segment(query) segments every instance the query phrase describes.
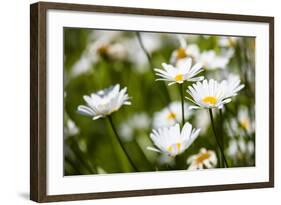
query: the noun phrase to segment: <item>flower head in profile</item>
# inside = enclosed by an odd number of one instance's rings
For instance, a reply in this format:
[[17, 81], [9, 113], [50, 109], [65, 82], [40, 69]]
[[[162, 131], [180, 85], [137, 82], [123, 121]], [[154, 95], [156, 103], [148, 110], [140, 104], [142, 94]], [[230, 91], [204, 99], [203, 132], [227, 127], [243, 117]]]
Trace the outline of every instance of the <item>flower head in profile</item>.
[[168, 127], [159, 128], [158, 130], [152, 130], [152, 132], [150, 135], [151, 138], [156, 147], [147, 147], [147, 149], [152, 151], [164, 153], [172, 157], [180, 154], [184, 152], [193, 142], [198, 136], [200, 131], [200, 129], [192, 129], [192, 125], [190, 123], [186, 122], [183, 127], [181, 131], [180, 126], [178, 123], [172, 126]]
[[199, 47], [195, 44], [191, 44], [187, 45], [186, 41], [182, 35], [179, 35], [178, 38], [180, 45], [177, 49], [173, 51], [170, 60], [171, 64], [175, 65], [177, 62], [178, 61], [185, 58], [190, 57], [194, 59], [197, 59], [200, 53]]
[[212, 79], [208, 80], [210, 81], [205, 80], [202, 82], [198, 82], [196, 83], [191, 86], [189, 86], [187, 92], [191, 95], [192, 99], [187, 98], [195, 104], [195, 106], [191, 106], [189, 107], [195, 109], [206, 108], [208, 109], [213, 108], [222, 108], [223, 105], [230, 102], [231, 101], [231, 97], [236, 95], [237, 94], [235, 89], [226, 81], [218, 82]]
[[[181, 123], [182, 119], [181, 112], [182, 112], [181, 107], [181, 103], [179, 102], [172, 102], [166, 107], [159, 111], [154, 114], [153, 123], [153, 127], [156, 128], [165, 127], [173, 125], [177, 123]], [[185, 110], [188, 111], [188, 104], [186, 103], [184, 103]], [[189, 112], [185, 112], [185, 119], [187, 119], [187, 118], [190, 114]]]
[[198, 63], [192, 66], [192, 59], [190, 58], [186, 58], [179, 60], [175, 66], [168, 64], [164, 63], [162, 64], [163, 68], [164, 69], [157, 69], [159, 68], [153, 69], [156, 71], [156, 75], [160, 77], [156, 81], [161, 80], [171, 82], [167, 85], [171, 85], [177, 83], [181, 84], [185, 81], [199, 81], [204, 79], [204, 77], [203, 76], [195, 77], [197, 75], [201, 72], [203, 71], [202, 66], [200, 63]]
[[121, 105], [130, 105], [131, 103], [128, 96], [126, 87], [120, 90], [120, 86], [118, 83], [117, 85], [101, 90], [95, 93], [93, 93], [89, 96], [84, 95], [86, 96], [83, 97], [86, 103], [86, 105], [79, 105], [78, 108], [78, 112], [84, 115], [92, 117], [94, 121], [95, 120], [104, 117], [118, 110], [123, 106]]
[[187, 159], [187, 164], [191, 164], [190, 165], [188, 168], [188, 170], [194, 170], [207, 168], [209, 168], [207, 169], [216, 167], [217, 163], [217, 159], [216, 155], [214, 151], [205, 149], [206, 148], [201, 148], [199, 153], [191, 156]]

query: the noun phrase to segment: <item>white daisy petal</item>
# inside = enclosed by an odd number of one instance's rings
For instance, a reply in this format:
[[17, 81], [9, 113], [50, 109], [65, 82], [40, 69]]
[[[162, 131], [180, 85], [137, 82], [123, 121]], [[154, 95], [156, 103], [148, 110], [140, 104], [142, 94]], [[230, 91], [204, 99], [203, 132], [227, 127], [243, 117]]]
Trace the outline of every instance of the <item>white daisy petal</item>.
[[148, 150], [156, 152], [162, 152], [160, 150], [153, 147], [147, 147], [147, 151]]
[[[186, 122], [181, 132], [180, 127], [178, 123], [172, 126], [160, 128], [156, 130], [152, 130], [152, 132], [150, 136], [155, 145], [159, 150], [161, 152], [170, 156], [175, 156], [180, 154], [184, 152], [188, 147], [198, 136], [199, 132], [194, 135], [191, 134], [192, 126], [187, 122]], [[148, 147], [149, 150], [155, 151], [155, 148]]]
[[216, 155], [214, 151], [205, 149], [206, 148], [201, 148], [198, 154], [192, 155], [187, 159], [187, 164], [190, 164], [188, 168], [188, 170], [204, 169], [204, 167], [210, 169], [208, 168], [212, 168], [216, 167], [217, 163], [217, 159]]
[[221, 109], [224, 104], [231, 102], [231, 97], [237, 95], [237, 92], [244, 87], [243, 85], [239, 85], [240, 81], [234, 80], [236, 81], [221, 81], [220, 83], [212, 79], [208, 80], [210, 81], [205, 80], [196, 83], [191, 86], [189, 86], [187, 92], [192, 98], [186, 97], [187, 99], [191, 101], [195, 104], [196, 108], [199, 107], [208, 109], [213, 108], [217, 108]]
[[95, 120], [110, 114], [116, 111], [121, 108], [122, 105], [130, 105], [131, 103], [127, 94], [127, 89], [126, 87], [121, 90], [120, 91], [120, 86], [121, 85], [117, 84], [116, 85], [99, 91], [95, 93], [93, 93], [89, 96], [83, 96], [84, 99], [87, 105], [79, 105], [77, 109], [79, 113], [84, 115], [91, 116], [93, 120]]
[[169, 64], [163, 63], [162, 64], [163, 69], [154, 68], [155, 73], [156, 71], [156, 76], [162, 77], [157, 79], [158, 82], [158, 80], [162, 80], [170, 82], [172, 82], [168, 84], [171, 85], [176, 83], [180, 84], [184, 82], [185, 81], [192, 81], [203, 80], [202, 76], [197, 78], [196, 75], [203, 71], [201, 68], [201, 64], [196, 64], [192, 67], [191, 68], [192, 63], [192, 59], [190, 58], [183, 58], [177, 62], [176, 66], [174, 66]]

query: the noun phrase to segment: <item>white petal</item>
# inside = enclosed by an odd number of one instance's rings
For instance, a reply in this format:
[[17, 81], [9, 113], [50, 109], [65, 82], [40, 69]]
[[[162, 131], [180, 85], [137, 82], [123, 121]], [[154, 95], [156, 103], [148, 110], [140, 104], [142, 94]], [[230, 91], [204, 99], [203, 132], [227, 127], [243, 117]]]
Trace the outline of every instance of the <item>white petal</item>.
[[147, 147], [147, 151], [148, 150], [156, 152], [160, 152], [160, 150], [153, 147]]
[[95, 115], [95, 112], [90, 108], [86, 106], [82, 105], [79, 105], [77, 110], [80, 114], [88, 116], [92, 116]]

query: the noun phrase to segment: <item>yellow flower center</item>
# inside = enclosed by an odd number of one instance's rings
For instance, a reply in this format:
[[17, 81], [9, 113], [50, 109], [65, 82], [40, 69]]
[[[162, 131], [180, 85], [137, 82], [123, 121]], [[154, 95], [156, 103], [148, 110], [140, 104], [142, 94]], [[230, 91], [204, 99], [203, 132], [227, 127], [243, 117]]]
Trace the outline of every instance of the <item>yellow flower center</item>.
[[248, 119], [242, 119], [240, 122], [240, 124], [243, 128], [247, 130], [248, 128], [249, 130], [250, 124]]
[[183, 81], [183, 75], [181, 74], [176, 75], [174, 78], [176, 81]]
[[176, 57], [177, 59], [181, 59], [187, 57], [186, 51], [185, 48], [179, 48], [176, 53]]
[[100, 46], [97, 50], [97, 51], [101, 56], [102, 54], [102, 56], [107, 54], [108, 48], [110, 46], [106, 45], [104, 45]]
[[173, 152], [174, 148], [176, 148], [178, 153], [179, 152], [180, 152], [181, 147], [181, 143], [177, 143], [172, 145], [171, 145], [167, 147], [168, 152], [171, 153]]
[[200, 154], [196, 159], [196, 164], [202, 164], [204, 161], [205, 160], [209, 158], [210, 156], [209, 152], [207, 152]]
[[204, 103], [214, 105], [217, 103], [217, 98], [213, 96], [207, 96], [203, 98], [202, 101]]
[[167, 116], [168, 121], [169, 120], [173, 120], [176, 119], [176, 114], [173, 112], [169, 112]]

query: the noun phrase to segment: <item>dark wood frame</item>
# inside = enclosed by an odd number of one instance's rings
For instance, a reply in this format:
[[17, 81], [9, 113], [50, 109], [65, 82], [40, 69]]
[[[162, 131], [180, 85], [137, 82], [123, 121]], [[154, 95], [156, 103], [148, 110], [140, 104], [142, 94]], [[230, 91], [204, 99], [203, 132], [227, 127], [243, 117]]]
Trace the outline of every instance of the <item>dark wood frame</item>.
[[[142, 196], [168, 194], [174, 194], [196, 192], [202, 192], [243, 189], [258, 188], [274, 187], [274, 17], [239, 15], [195, 12], [134, 8], [116, 7], [88, 5], [41, 2], [30, 5], [30, 199], [39, 202], [44, 202], [93, 199], [121, 197]], [[248, 183], [221, 185], [204, 186], [177, 188], [123, 191], [95, 193], [60, 195], [47, 195], [46, 190], [47, 183], [46, 182], [47, 169], [46, 164], [46, 116], [47, 112], [46, 107], [46, 100], [47, 96], [46, 89], [46, 34], [46, 12], [51, 9], [74, 11], [95, 12], [116, 13], [161, 16], [179, 17], [224, 20], [256, 22], [269, 23], [269, 59], [269, 83], [270, 81], [269, 89], [270, 101], [269, 128], [269, 182]]]

